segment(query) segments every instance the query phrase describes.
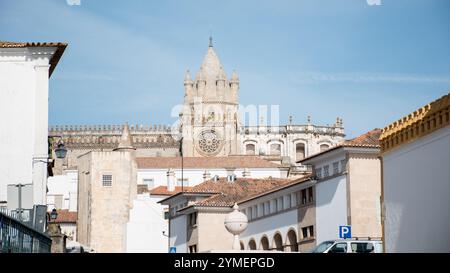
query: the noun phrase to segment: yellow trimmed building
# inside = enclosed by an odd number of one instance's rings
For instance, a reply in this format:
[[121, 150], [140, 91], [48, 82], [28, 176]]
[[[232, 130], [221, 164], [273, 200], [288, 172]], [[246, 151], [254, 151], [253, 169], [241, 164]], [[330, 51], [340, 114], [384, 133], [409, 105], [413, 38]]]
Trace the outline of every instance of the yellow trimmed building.
[[382, 216], [383, 236], [385, 252], [450, 252], [450, 125], [450, 93], [400, 119], [384, 128], [380, 137], [382, 165], [382, 199], [383, 205]]

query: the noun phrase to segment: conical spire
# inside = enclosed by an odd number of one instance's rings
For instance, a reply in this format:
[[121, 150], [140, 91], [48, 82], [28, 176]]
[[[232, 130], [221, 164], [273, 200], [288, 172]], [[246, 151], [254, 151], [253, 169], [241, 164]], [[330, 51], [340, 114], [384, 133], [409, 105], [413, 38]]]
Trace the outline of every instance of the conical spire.
[[186, 72], [184, 82], [186, 84], [191, 84], [192, 82], [191, 73], [190, 75], [190, 71], [189, 68]]
[[203, 74], [207, 82], [211, 83], [214, 85], [217, 78], [219, 74], [221, 69], [223, 70], [222, 65], [218, 57], [213, 48], [214, 47], [209, 47], [207, 53], [204, 58], [201, 66], [200, 69], [203, 70]]
[[226, 74], [222, 67], [220, 67], [219, 74], [217, 75], [217, 79], [220, 80], [226, 80]]
[[203, 67], [202, 65], [196, 75], [196, 81], [205, 81], [206, 79]]
[[239, 82], [239, 80], [236, 70], [233, 70], [232, 76], [231, 78], [231, 82]]
[[113, 151], [131, 150], [135, 150], [135, 149], [132, 145], [132, 138], [129, 129], [128, 123], [126, 123], [123, 127], [123, 129], [120, 141], [118, 147]]

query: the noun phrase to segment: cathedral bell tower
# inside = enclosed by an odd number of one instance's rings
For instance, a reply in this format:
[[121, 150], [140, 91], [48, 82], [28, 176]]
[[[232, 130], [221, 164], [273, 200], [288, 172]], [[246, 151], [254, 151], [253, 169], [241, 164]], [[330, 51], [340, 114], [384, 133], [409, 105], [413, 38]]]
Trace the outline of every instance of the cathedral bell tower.
[[212, 39], [210, 37], [210, 43], [206, 54], [194, 80], [192, 78], [189, 70], [186, 71], [184, 82], [185, 93], [184, 96], [184, 107], [181, 114], [181, 121], [183, 140], [183, 156], [224, 156], [240, 154], [240, 150], [238, 110], [238, 103], [239, 79], [236, 72], [234, 71], [230, 80], [227, 79], [226, 73], [218, 57], [213, 48]]

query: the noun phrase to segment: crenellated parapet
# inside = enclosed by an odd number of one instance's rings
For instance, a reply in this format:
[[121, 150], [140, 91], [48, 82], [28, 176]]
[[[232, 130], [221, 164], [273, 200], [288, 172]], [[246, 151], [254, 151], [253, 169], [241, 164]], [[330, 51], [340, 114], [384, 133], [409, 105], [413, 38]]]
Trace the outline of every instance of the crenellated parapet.
[[[92, 133], [99, 132], [103, 133], [120, 134], [122, 132], [124, 125], [55, 125], [53, 126], [49, 126], [49, 133], [53, 133], [56, 134], [60, 132], [66, 132], [64, 133], [73, 132], [83, 132]], [[167, 125], [129, 125], [130, 131], [132, 133], [148, 132], [155, 133], [171, 133], [171, 126]]]
[[[56, 125], [49, 127], [49, 137], [62, 140], [68, 149], [81, 149], [86, 150], [109, 149], [115, 149], [119, 143], [122, 133], [124, 125]], [[179, 147], [179, 142], [174, 139], [171, 134], [171, 127], [167, 125], [129, 125], [129, 129], [134, 147], [143, 149], [150, 148], [174, 148]]]
[[450, 93], [434, 101], [417, 110], [385, 127], [382, 131], [380, 138], [381, 148], [382, 153], [384, 153], [400, 146], [432, 133], [437, 130], [450, 125]]

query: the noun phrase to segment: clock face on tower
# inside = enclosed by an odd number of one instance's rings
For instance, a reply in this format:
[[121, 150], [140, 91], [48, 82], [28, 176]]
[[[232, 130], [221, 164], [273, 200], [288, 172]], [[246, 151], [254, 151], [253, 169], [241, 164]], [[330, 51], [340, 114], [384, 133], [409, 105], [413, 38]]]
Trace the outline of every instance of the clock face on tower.
[[208, 156], [212, 156], [217, 154], [220, 152], [223, 143], [218, 134], [214, 129], [209, 129], [211, 130], [205, 130], [199, 133], [198, 137], [197, 146], [199, 151], [203, 154]]

